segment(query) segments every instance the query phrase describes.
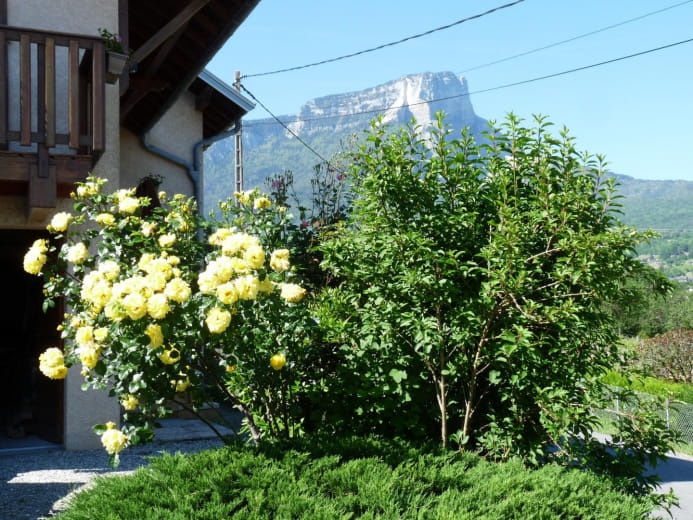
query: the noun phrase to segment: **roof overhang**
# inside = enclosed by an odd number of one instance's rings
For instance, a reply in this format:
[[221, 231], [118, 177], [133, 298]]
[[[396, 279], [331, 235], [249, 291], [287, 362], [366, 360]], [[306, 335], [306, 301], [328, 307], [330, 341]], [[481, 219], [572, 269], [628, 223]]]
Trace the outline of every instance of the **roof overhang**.
[[188, 90], [195, 96], [197, 109], [203, 112], [203, 138], [207, 139], [224, 131], [255, 107], [253, 103], [236, 90], [208, 71], [203, 70], [191, 85]]

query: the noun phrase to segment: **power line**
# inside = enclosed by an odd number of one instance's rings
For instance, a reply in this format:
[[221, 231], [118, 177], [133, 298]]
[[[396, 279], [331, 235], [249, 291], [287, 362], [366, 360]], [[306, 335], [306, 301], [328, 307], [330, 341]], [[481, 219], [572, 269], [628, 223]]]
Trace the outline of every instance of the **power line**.
[[288, 131], [292, 135], [304, 146], [322, 161], [327, 164], [328, 168], [331, 167], [330, 162], [305, 141], [282, 121], [272, 112], [253, 94], [245, 86], [238, 82], [239, 87], [244, 91], [258, 104], [278, 123]]
[[313, 67], [350, 58], [400, 44], [415, 39], [419, 38], [459, 25], [468, 21], [480, 18], [488, 15], [494, 12], [514, 6], [526, 0], [516, 0], [511, 2], [475, 15], [420, 33], [374, 47], [333, 58], [307, 64], [259, 73], [245, 75], [241, 78], [247, 78], [271, 75]]
[[490, 66], [508, 61], [567, 43], [596, 34], [649, 17], [674, 8], [693, 2], [693, 0], [687, 0], [682, 2], [629, 19], [598, 29], [564, 40], [556, 42], [540, 47], [517, 54], [475, 66], [457, 73], [462, 74]]
[[[426, 104], [430, 104], [447, 100], [475, 95], [531, 83], [593, 68], [644, 55], [680, 45], [692, 42], [693, 38], [688, 39], [608, 60], [559, 72], [497, 86], [465, 93], [448, 96], [390, 107], [355, 112], [344, 114], [292, 120], [288, 123], [305, 122], [343, 117], [351, 117], [359, 115], [374, 114], [379, 114], [393, 110]], [[255, 122], [247, 126], [254, 126], [264, 124], [275, 124], [271, 122]], [[285, 123], [272, 115], [275, 120], [286, 127]]]

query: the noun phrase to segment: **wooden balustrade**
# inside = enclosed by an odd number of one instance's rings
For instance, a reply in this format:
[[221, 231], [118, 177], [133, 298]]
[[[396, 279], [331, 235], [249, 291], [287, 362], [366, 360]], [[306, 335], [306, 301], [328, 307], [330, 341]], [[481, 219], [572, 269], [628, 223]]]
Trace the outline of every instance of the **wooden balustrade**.
[[0, 195], [28, 194], [30, 211], [55, 208], [57, 195], [62, 195], [91, 168], [105, 148], [105, 99], [106, 55], [102, 38], [4, 26], [0, 26]]

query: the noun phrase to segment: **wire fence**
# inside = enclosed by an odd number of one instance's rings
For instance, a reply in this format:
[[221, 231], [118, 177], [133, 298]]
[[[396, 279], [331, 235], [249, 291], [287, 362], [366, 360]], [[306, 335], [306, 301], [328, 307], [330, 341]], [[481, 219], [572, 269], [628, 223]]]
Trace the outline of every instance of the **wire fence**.
[[[665, 421], [668, 428], [679, 433], [681, 437], [682, 442], [693, 444], [693, 404], [675, 400], [667, 399], [660, 404], [658, 412]], [[619, 398], [618, 394], [614, 393], [612, 397], [612, 408], [599, 410], [595, 414], [602, 420], [602, 424], [608, 427], [609, 423], [615, 422], [619, 414], [633, 412], [636, 404], [629, 402], [625, 402]], [[659, 401], [657, 397], [651, 395], [637, 392], [638, 397], [643, 400]]]

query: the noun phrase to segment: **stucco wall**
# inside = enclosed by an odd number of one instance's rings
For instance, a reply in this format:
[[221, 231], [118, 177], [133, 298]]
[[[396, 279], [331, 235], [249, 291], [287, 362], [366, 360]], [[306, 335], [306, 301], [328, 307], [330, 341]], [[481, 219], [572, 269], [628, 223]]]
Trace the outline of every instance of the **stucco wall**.
[[118, 23], [118, 0], [7, 0], [8, 10], [8, 24], [14, 26], [57, 31], [90, 35], [98, 35], [98, 28], [105, 28], [117, 33]]
[[[121, 129], [121, 153], [120, 157], [121, 175], [120, 179], [121, 187], [126, 188], [136, 186], [140, 179], [149, 174], [159, 175], [163, 177], [161, 189], [170, 194], [180, 193], [193, 196], [193, 185], [185, 168], [146, 150], [143, 146], [139, 137], [125, 129]], [[149, 143], [174, 155], [191, 164], [193, 160], [193, 145], [202, 138], [202, 113], [195, 110], [195, 102], [193, 94], [187, 93], [173, 105], [152, 130], [149, 135]]]

